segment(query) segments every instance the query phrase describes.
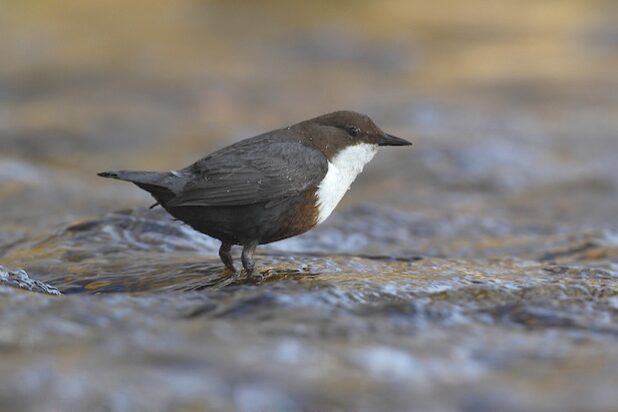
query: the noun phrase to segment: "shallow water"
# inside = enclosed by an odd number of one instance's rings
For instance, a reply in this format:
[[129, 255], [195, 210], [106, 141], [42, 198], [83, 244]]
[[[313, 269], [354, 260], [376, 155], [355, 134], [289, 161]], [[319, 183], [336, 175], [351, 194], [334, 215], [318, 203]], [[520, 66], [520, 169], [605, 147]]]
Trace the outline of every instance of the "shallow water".
[[[612, 411], [617, 409], [618, 357], [618, 69], [616, 6], [611, 2], [502, 1], [496, 5], [405, 2], [314, 3], [311, 8], [291, 10], [287, 3], [269, 2], [256, 9], [231, 2], [48, 2], [8, 1], [0, 12], [0, 54], [8, 57], [0, 67], [0, 343], [0, 410], [225, 410]], [[232, 141], [340, 107], [367, 112], [387, 131], [414, 141], [414, 148], [383, 150], [367, 168], [330, 219], [304, 236], [260, 247], [256, 258], [263, 279], [229, 278], [217, 257], [218, 243], [169, 218], [161, 209], [148, 210], [151, 199], [134, 187], [96, 178], [97, 171], [117, 168], [172, 169]]]

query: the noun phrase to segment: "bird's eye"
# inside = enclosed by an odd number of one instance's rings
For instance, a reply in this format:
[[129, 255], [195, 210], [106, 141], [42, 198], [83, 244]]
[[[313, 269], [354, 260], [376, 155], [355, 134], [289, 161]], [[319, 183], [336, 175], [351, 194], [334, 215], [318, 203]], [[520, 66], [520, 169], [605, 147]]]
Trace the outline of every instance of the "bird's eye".
[[346, 131], [350, 136], [355, 137], [359, 135], [360, 133], [360, 129], [356, 127], [352, 126], [348, 126], [350, 127], [346, 127]]

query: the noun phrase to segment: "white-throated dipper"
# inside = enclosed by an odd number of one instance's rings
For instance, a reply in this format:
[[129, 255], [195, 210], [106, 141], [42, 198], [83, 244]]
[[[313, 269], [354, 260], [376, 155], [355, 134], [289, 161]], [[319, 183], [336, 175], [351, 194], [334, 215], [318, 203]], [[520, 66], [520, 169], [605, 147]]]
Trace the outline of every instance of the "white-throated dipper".
[[412, 144], [403, 139], [384, 133], [368, 116], [350, 111], [338, 111], [246, 139], [219, 150], [181, 170], [164, 172], [136, 171], [117, 171], [98, 173], [103, 177], [128, 181], [149, 192], [166, 211], [198, 231], [220, 240], [219, 256], [228, 270], [236, 272], [230, 251], [232, 245], [243, 245], [241, 263], [249, 276], [255, 268], [253, 255], [257, 245], [281, 240], [303, 233], [326, 220], [364, 167], [374, 156], [379, 146], [404, 146]]

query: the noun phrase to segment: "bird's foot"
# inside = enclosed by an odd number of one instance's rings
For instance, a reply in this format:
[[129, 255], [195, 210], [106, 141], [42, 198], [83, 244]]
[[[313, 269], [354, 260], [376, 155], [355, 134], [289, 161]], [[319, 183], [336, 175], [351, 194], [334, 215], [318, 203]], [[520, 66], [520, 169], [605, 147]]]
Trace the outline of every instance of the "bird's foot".
[[219, 255], [221, 260], [224, 264], [227, 269], [233, 272], [236, 272], [236, 269], [234, 265], [233, 260], [231, 253], [231, 244], [223, 242], [222, 243], [219, 250]]
[[264, 274], [263, 274], [259, 272], [255, 272], [250, 275], [250, 277], [251, 279], [256, 281], [259, 283], [261, 283], [265, 278]]
[[235, 270], [237, 269], [233, 267], [231, 268], [226, 266], [224, 269], [224, 270], [223, 274], [228, 277], [238, 277], [239, 273], [239, 271]]
[[241, 270], [238, 276], [238, 279], [248, 283], [260, 283], [265, 279], [265, 275], [262, 273], [254, 269], [247, 270], [245, 267], [243, 270]]
[[253, 255], [258, 242], [254, 242], [244, 246], [241, 257], [243, 267], [245, 271], [247, 278], [253, 278], [255, 271], [255, 263]]

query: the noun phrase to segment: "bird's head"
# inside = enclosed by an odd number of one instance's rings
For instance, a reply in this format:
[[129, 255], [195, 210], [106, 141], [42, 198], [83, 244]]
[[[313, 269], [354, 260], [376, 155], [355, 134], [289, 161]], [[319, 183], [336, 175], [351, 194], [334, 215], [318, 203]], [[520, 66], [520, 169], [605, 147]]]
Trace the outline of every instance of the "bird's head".
[[413, 144], [404, 139], [385, 133], [366, 115], [351, 111], [337, 111], [308, 120], [297, 125], [302, 130], [302, 134], [311, 146], [316, 147], [330, 159], [345, 149], [362, 148], [374, 153], [379, 146], [407, 146]]

